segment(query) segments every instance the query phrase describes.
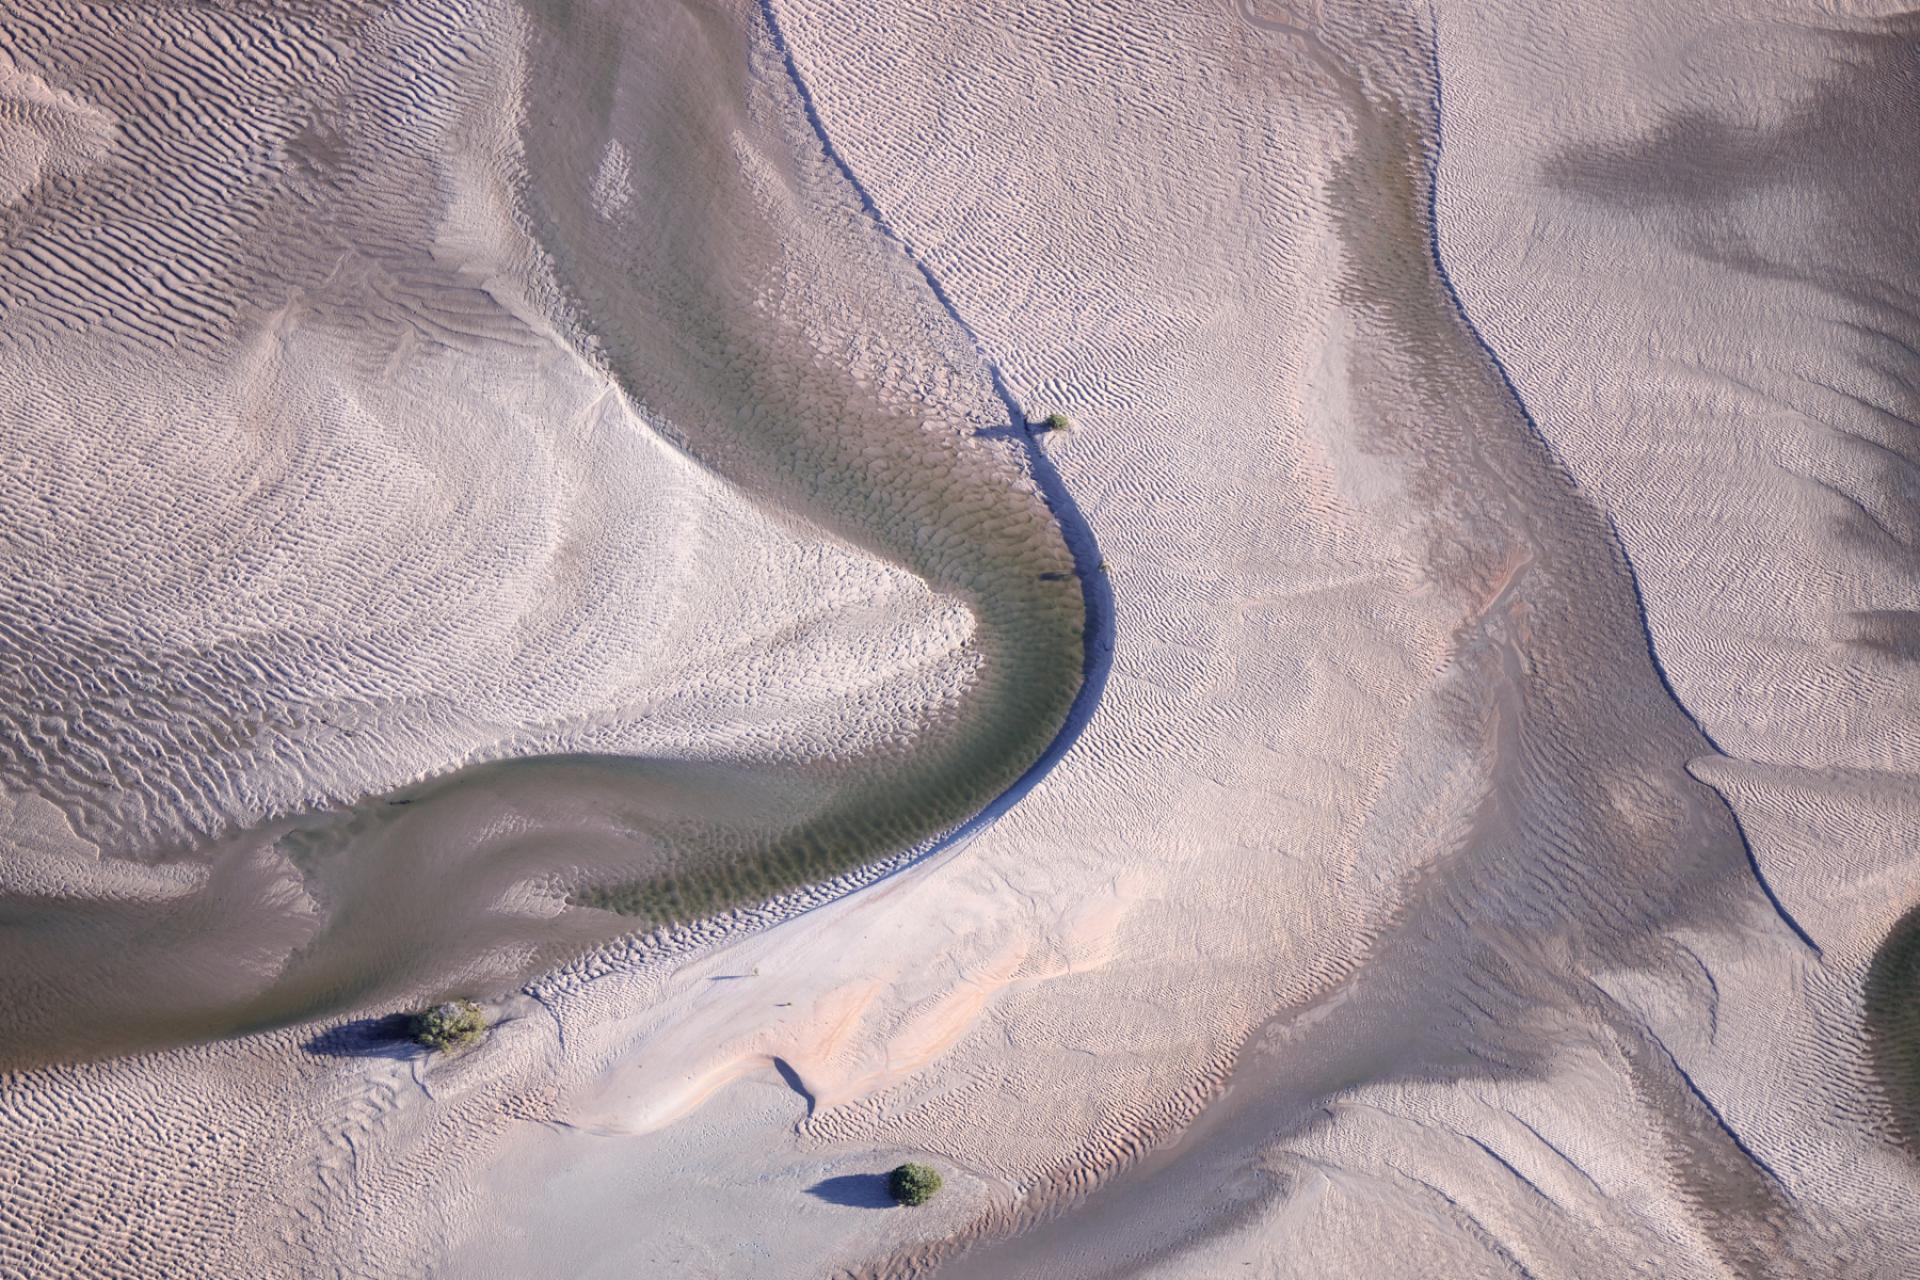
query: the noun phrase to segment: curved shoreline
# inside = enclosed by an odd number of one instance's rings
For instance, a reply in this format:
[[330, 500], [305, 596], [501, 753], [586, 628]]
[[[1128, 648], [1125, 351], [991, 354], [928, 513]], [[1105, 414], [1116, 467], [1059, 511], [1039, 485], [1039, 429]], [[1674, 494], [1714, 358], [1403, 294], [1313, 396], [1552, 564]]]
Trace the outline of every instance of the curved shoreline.
[[951, 298], [937, 275], [885, 216], [872, 195], [833, 142], [774, 10], [773, 0], [757, 0], [763, 21], [821, 149], [851, 188], [871, 222], [914, 265], [940, 307], [974, 346], [1009, 417], [1009, 427], [979, 432], [980, 437], [1013, 439], [1020, 445], [1035, 482], [1068, 547], [1082, 591], [1084, 613], [1082, 683], [1058, 732], [1028, 770], [979, 812], [946, 835], [934, 839], [914, 860], [927, 856], [978, 831], [1009, 810], [1063, 757], [1091, 720], [1111, 670], [1115, 636], [1113, 594], [1093, 530], [1033, 432], [1030, 415], [1013, 394], [1001, 368]]
[[1008, 426], [980, 429], [975, 438], [1012, 441], [1019, 446], [1029, 473], [1068, 550], [1081, 592], [1083, 612], [1081, 682], [1058, 729], [1032, 763], [1010, 784], [973, 814], [948, 830], [839, 875], [757, 903], [743, 904], [726, 914], [626, 936], [589, 951], [525, 984], [522, 990], [548, 1010], [564, 1043], [564, 1027], [549, 1002], [554, 997], [633, 963], [644, 964], [719, 941], [744, 920], [768, 927], [795, 919], [886, 880], [941, 853], [954, 851], [1009, 812], [1061, 761], [1090, 724], [1102, 698], [1113, 664], [1116, 630], [1113, 592], [1094, 531], [1033, 429], [1032, 420], [1010, 388], [1004, 373], [961, 313], [937, 275], [889, 221], [832, 140], [770, 0], [756, 0], [759, 13], [816, 142], [852, 192], [870, 222], [912, 265], [945, 315], [972, 345], [1009, 417]]
[[[1033, 683], [998, 709], [1001, 720], [1022, 726], [1018, 747], [991, 754], [996, 792], [981, 786], [914, 828], [847, 849], [858, 862], [820, 866], [819, 878], [767, 886], [768, 897], [732, 899], [704, 915], [667, 925], [609, 916], [539, 926], [501, 926], [503, 942], [539, 952], [526, 965], [503, 966], [479, 979], [433, 969], [423, 960], [384, 960], [371, 971], [355, 961], [348, 938], [379, 938], [392, 903], [424, 893], [414, 879], [425, 864], [411, 856], [366, 877], [340, 869], [339, 902], [365, 890], [386, 903], [336, 917], [328, 910], [274, 975], [205, 1001], [161, 1002], [151, 1024], [99, 1038], [59, 1035], [14, 1066], [99, 1058], [221, 1039], [390, 1007], [401, 996], [460, 994], [461, 988], [552, 995], [614, 968], [648, 963], [778, 924], [958, 846], [1008, 812], [1062, 759], [1094, 716], [1112, 667], [1114, 606], [1095, 535], [1007, 384], [1005, 376], [914, 248], [895, 232], [829, 139], [769, 4], [761, 5], [764, 32], [749, 18], [741, 34], [762, 59], [773, 51], [784, 57], [791, 82], [782, 108], [795, 138], [807, 138], [794, 106], [803, 107], [814, 141], [832, 164], [821, 176], [831, 184], [838, 173], [877, 231], [912, 263], [941, 312], [918, 300], [916, 312], [934, 321], [942, 312], [963, 337], [948, 337], [953, 355], [971, 345], [1008, 419], [977, 434], [1017, 441], [1024, 464], [1003, 453], [996, 458], [991, 483], [1013, 488], [1023, 470], [1035, 486], [1017, 495], [1030, 510], [1037, 491], [1047, 515], [1033, 512], [1033, 528], [1044, 536], [1050, 519], [1068, 553], [1064, 565], [1055, 548], [1043, 568], [1070, 568], [1079, 582], [1082, 616], [1074, 620], [1064, 582], [1042, 588], [1057, 604], [1047, 655], [1029, 655], [1015, 640], [995, 647], [989, 660], [1017, 666], [1030, 656], [1046, 658], [1045, 688]], [[222, 869], [207, 892], [213, 900], [261, 891], [245, 874], [251, 848], [289, 838], [333, 876], [342, 844], [392, 838], [398, 823], [417, 833], [432, 830], [434, 805], [507, 772], [591, 762], [596, 765], [644, 764], [645, 758], [566, 750], [492, 756], [493, 744], [447, 769], [342, 803], [304, 807], [205, 843]], [[989, 602], [1034, 588], [1016, 565], [996, 586]], [[456, 930], [448, 926], [453, 945], [483, 949], [494, 933]], [[1075, 667], [1070, 649], [1076, 622], [1081, 650], [1077, 689], [1067, 691]], [[493, 919], [478, 901], [466, 904], [476, 918]], [[989, 415], [988, 400], [980, 386], [973, 402]], [[1043, 739], [1038, 730], [1058, 716], [1055, 732]]]

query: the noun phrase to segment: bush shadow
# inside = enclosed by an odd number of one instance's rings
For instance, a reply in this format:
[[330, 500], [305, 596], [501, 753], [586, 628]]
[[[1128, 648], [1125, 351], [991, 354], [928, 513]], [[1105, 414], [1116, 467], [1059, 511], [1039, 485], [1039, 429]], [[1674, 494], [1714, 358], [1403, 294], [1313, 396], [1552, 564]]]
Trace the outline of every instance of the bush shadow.
[[806, 1189], [807, 1193], [826, 1202], [847, 1207], [878, 1209], [895, 1207], [895, 1202], [890, 1192], [887, 1174], [855, 1174], [827, 1178]]
[[362, 1019], [331, 1028], [312, 1037], [302, 1046], [305, 1052], [317, 1056], [352, 1058], [382, 1058], [403, 1059], [415, 1056], [420, 1050], [411, 1037], [411, 1018], [407, 1013], [395, 1013], [379, 1017]]

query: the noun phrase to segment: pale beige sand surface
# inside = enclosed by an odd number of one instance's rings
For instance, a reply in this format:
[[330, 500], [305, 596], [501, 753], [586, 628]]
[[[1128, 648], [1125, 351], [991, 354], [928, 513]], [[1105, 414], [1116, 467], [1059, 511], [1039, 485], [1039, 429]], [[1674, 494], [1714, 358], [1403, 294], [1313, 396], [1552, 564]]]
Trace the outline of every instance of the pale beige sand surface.
[[[1913, 1170], [1862, 1015], [1874, 952], [1914, 899], [1904, 634], [1910, 225], [1899, 217], [1911, 34], [1872, 12], [1364, 3], [656, 3], [22, 9], [4, 76], [9, 493], [8, 732], [0, 743], [10, 1060], [37, 1064], [0, 1081], [0, 1269], [31, 1276], [1903, 1276], [1920, 1264]], [[887, 856], [977, 809], [1040, 754], [1080, 683], [1082, 598], [1069, 549], [1006, 425], [995, 376], [1020, 408], [1077, 421], [1038, 443], [1097, 536], [1115, 607], [1113, 669], [1094, 719], [1037, 787], [992, 826], [855, 892], [857, 874], [663, 935], [577, 903], [575, 889], [783, 856], [797, 830], [857, 862]], [[408, 1053], [383, 1014], [459, 987], [497, 995], [487, 1042], [445, 1059]], [[949, 1185], [922, 1210], [884, 1209], [876, 1176], [905, 1157], [936, 1163]]]
[[[81, 123], [111, 121], [87, 163], [42, 159], [38, 183], [10, 207], [6, 264], [10, 546], [0, 778], [14, 804], [59, 811], [54, 837], [77, 868], [132, 858], [181, 892], [138, 913], [175, 942], [113, 955], [125, 912], [57, 902], [4, 941], [16, 1027], [3, 1060], [39, 1061], [309, 1015], [404, 986], [512, 985], [597, 938], [756, 901], [895, 853], [963, 820], [1020, 775], [1055, 731], [1078, 685], [1080, 600], [1060, 534], [1009, 446], [973, 436], [1005, 416], [978, 360], [876, 230], [799, 198], [765, 204], [788, 153], [776, 145], [723, 192], [680, 184], [694, 160], [641, 154], [677, 213], [620, 196], [619, 144], [570, 126], [563, 146], [534, 138], [535, 14], [444, 6], [204, 9], [156, 4], [129, 12], [35, 7], [13, 29], [23, 129], [60, 156]], [[674, 138], [673, 96], [641, 65], [627, 67], [635, 149]], [[524, 778], [517, 768], [446, 777], [489, 761], [593, 755], [626, 761], [627, 795], [608, 795], [605, 773]], [[580, 257], [645, 305], [599, 321], [569, 265]], [[736, 38], [685, 72], [738, 82], [748, 49]], [[586, 892], [645, 911], [634, 921], [565, 905]], [[207, 948], [247, 957], [236, 966], [198, 963]]]

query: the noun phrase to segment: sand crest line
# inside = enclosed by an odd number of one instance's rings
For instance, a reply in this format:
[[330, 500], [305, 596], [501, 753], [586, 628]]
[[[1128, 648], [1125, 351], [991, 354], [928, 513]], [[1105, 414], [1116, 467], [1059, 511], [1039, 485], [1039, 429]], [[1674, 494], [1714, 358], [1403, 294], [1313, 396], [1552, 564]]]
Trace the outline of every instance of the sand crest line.
[[1012, 393], [1001, 367], [949, 296], [938, 276], [891, 223], [832, 140], [778, 20], [772, 0], [758, 0], [773, 48], [780, 56], [812, 129], [824, 153], [845, 179], [876, 228], [899, 248], [925, 281], [937, 302], [974, 347], [1010, 417], [1009, 427], [978, 431], [980, 438], [1013, 440], [1020, 444], [1035, 481], [1068, 546], [1082, 591], [1084, 611], [1083, 683], [1059, 732], [1028, 771], [975, 817], [935, 843], [928, 853], [1005, 812], [1057, 763], [1092, 718], [1110, 673], [1115, 637], [1113, 595], [1095, 533], [1033, 432], [1031, 416]]
[[[1031, 417], [1010, 388], [1002, 369], [952, 300], [938, 276], [891, 223], [831, 139], [770, 0], [759, 0], [758, 7], [769, 42], [781, 61], [817, 143], [857, 199], [870, 222], [914, 267], [943, 311], [972, 345], [1009, 417], [1008, 426], [977, 430], [976, 438], [1017, 443], [1034, 482], [1067, 547], [1082, 594], [1082, 682], [1059, 729], [1032, 764], [1004, 790], [952, 829], [861, 867], [770, 900], [737, 908], [728, 918], [763, 916], [762, 928], [797, 918], [882, 882], [941, 853], [957, 851], [1019, 803], [1062, 760], [1088, 726], [1098, 708], [1113, 665], [1116, 632], [1113, 590], [1095, 533], [1033, 429]], [[695, 951], [716, 940], [710, 919], [612, 942], [526, 984], [522, 991], [546, 1009], [564, 1046], [565, 1027], [549, 1000], [556, 987], [575, 989], [622, 970], [621, 959], [641, 962]], [[586, 974], [581, 970], [596, 958], [615, 962], [600, 974]]]
[[[1467, 331], [1481, 349], [1521, 417], [1551, 463], [1576, 488], [1582, 487], [1540, 426], [1502, 358], [1477, 323], [1454, 282], [1440, 241], [1440, 158], [1444, 143], [1443, 80], [1439, 49], [1439, 14], [1433, 0], [1427, 3], [1431, 35], [1429, 46], [1433, 119], [1427, 169], [1429, 251], [1439, 283]], [[1711, 750], [1725, 758], [1732, 759], [1676, 691], [1658, 652], [1639, 576], [1613, 516], [1596, 502], [1614, 550], [1625, 569], [1647, 655], [1661, 687]], [[1822, 958], [1822, 949], [1787, 909], [1764, 874], [1747, 833], [1735, 810], [1721, 795], [1721, 802], [1732, 822], [1754, 880], [1773, 911], [1816, 960]]]
[[1011, 391], [1001, 367], [951, 299], [940, 279], [889, 220], [832, 140], [770, 0], [759, 0], [759, 8], [774, 49], [779, 55], [823, 153], [845, 179], [875, 227], [898, 248], [925, 281], [936, 301], [974, 347], [1010, 417], [1009, 427], [977, 431], [980, 438], [1014, 440], [1020, 445], [1034, 480], [1069, 549], [1082, 594], [1084, 608], [1082, 683], [1058, 732], [1028, 770], [977, 814], [943, 836], [933, 838], [913, 861], [958, 844], [1004, 814], [1059, 762], [1091, 721], [1111, 671], [1115, 638], [1113, 594], [1094, 532], [1035, 436], [1029, 415]]

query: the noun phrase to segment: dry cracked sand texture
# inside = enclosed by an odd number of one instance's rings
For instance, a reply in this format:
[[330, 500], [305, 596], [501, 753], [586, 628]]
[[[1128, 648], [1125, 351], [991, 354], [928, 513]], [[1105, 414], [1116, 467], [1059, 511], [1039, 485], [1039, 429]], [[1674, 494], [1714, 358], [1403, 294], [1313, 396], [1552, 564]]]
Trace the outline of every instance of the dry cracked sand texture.
[[[1917, 1169], [1911, 673], [1913, 125], [1920, 29], [1890, 7], [1221, 0], [874, 5], [868, 0], [588, 0], [75, 4], [9, 4], [0, 39], [0, 374], [7, 396], [0, 666], [0, 1001], [0, 1274], [25, 1276], [1896, 1277], [1920, 1270]], [[488, 1041], [448, 1058], [410, 1053], [392, 1011], [458, 989], [494, 995]], [[908, 1156], [938, 1164], [948, 1187], [926, 1208], [883, 1212], [875, 1175]], [[1018, 421], [1058, 409], [1077, 427], [1034, 437]]]

